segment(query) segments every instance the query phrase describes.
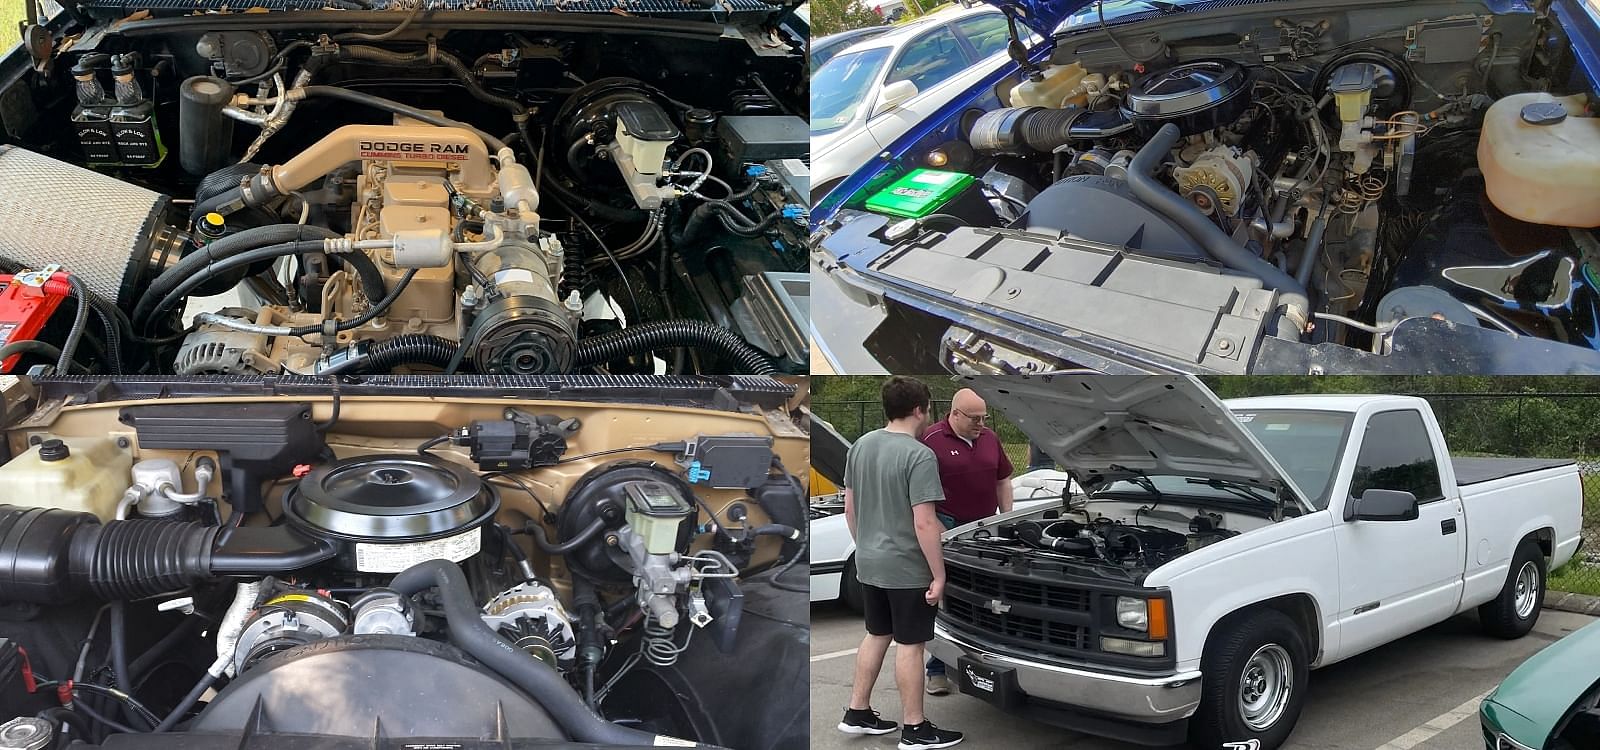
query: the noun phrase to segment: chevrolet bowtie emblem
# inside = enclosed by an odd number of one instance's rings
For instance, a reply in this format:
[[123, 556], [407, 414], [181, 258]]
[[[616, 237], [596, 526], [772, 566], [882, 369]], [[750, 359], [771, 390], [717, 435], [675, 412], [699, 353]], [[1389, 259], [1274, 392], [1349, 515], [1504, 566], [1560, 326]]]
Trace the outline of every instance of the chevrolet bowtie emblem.
[[997, 599], [988, 602], [985, 606], [986, 609], [998, 615], [1005, 614], [1011, 610], [1012, 606]]

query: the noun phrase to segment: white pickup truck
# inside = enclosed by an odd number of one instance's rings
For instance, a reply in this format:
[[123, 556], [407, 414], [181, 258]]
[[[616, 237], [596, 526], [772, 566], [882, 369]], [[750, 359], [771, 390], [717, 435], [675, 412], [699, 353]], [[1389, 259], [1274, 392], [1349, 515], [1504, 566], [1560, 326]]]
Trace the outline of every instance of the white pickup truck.
[[1539, 615], [1546, 571], [1571, 559], [1580, 544], [1582, 490], [1576, 465], [1562, 460], [1451, 458], [1427, 401], [1397, 396], [1279, 396], [1222, 402], [1192, 377], [1056, 377], [1027, 379], [969, 377], [968, 382], [1070, 473], [1086, 494], [954, 529], [945, 535], [947, 587], [930, 652], [950, 665], [959, 691], [1046, 723], [1152, 746], [1190, 741], [1198, 748], [1275, 749], [1289, 737], [1306, 699], [1308, 673], [1474, 608], [1488, 634], [1511, 639], [1529, 632]]

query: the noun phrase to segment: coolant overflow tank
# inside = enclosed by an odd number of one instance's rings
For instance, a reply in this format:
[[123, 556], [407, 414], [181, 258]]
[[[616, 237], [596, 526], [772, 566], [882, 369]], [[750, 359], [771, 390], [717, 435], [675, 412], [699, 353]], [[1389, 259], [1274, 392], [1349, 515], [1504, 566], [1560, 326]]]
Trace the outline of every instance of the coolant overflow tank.
[[1583, 116], [1586, 102], [1583, 95], [1558, 98], [1542, 91], [1505, 96], [1490, 107], [1485, 116], [1478, 146], [1478, 162], [1484, 175], [1487, 195], [1497, 208], [1516, 219], [1539, 224], [1573, 227], [1600, 227], [1600, 118]]

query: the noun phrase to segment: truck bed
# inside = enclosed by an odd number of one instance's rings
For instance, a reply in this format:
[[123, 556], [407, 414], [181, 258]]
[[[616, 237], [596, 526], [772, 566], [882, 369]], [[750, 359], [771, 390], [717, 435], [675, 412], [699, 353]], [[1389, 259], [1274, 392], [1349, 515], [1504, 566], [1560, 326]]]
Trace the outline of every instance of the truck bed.
[[1458, 486], [1467, 486], [1546, 469], [1572, 465], [1574, 461], [1567, 459], [1528, 458], [1464, 457], [1450, 456]]

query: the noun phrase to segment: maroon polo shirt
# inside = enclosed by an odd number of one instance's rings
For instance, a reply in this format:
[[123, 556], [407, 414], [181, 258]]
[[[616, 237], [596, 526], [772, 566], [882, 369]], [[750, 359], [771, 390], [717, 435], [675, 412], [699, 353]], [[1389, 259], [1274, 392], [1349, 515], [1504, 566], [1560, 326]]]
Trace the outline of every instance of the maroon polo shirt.
[[1013, 467], [996, 434], [985, 426], [971, 444], [957, 434], [945, 419], [926, 429], [920, 440], [935, 452], [946, 500], [939, 505], [941, 511], [955, 518], [958, 523], [966, 523], [995, 515], [998, 510], [997, 482], [1011, 476]]

